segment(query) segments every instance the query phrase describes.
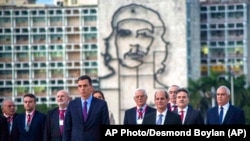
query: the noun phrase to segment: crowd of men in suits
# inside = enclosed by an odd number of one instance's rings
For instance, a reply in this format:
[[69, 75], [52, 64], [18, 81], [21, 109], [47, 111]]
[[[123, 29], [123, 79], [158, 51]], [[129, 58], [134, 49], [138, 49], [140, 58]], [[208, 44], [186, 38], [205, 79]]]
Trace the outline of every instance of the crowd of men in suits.
[[100, 141], [100, 125], [109, 125], [115, 121], [110, 121], [108, 108], [107, 103], [104, 99], [97, 98], [92, 95], [94, 91], [94, 87], [92, 85], [92, 79], [86, 75], [82, 75], [77, 80], [77, 86], [80, 96], [81, 97], [71, 100], [68, 92], [64, 90], [57, 91], [56, 99], [58, 106], [55, 108], [47, 112], [47, 114], [42, 113], [36, 109], [36, 98], [34, 94], [30, 93], [24, 95], [23, 100], [24, 112], [17, 115], [14, 102], [10, 99], [5, 99], [2, 104], [2, 109], [3, 115], [0, 115], [0, 141], [81, 141], [85, 140], [90, 141]]
[[[143, 89], [136, 89], [134, 93], [134, 99], [136, 106], [126, 110], [124, 118], [124, 124], [143, 124], [158, 125], [156, 124], [163, 125], [172, 125], [170, 124], [179, 125], [177, 124], [184, 125], [245, 125], [245, 114], [243, 110], [235, 106], [230, 103], [230, 92], [229, 88], [225, 86], [221, 86], [217, 88], [216, 97], [217, 105], [211, 108], [207, 112], [206, 117], [203, 117], [202, 113], [198, 110], [193, 108], [189, 103], [189, 91], [176, 85], [172, 85], [166, 90], [157, 90], [154, 95], [155, 108], [151, 107], [147, 104], [147, 92]], [[143, 116], [141, 116], [140, 109], [143, 109]], [[224, 109], [224, 112], [221, 113], [221, 109]]]
[[[100, 141], [100, 125], [107, 125], [114, 124], [114, 119], [110, 117], [110, 112], [104, 97], [104, 94], [100, 91], [94, 91], [91, 78], [87, 74], [79, 77], [77, 81], [80, 97], [73, 100], [71, 100], [68, 92], [64, 90], [57, 91], [56, 99], [58, 106], [45, 114], [36, 110], [36, 98], [34, 94], [30, 93], [24, 95], [23, 98], [25, 112], [18, 114], [16, 112], [14, 102], [10, 99], [5, 99], [2, 104], [2, 111], [3, 115], [0, 115], [0, 141], [77, 141], [81, 140], [94, 141]], [[148, 95], [145, 89], [139, 88], [134, 91], [134, 96], [135, 106], [125, 111], [123, 123], [125, 125], [135, 125], [139, 124], [144, 125], [220, 125], [245, 125], [245, 114], [243, 110], [230, 104], [230, 90], [225, 86], [221, 86], [217, 88], [216, 95], [217, 105], [211, 108], [207, 111], [206, 118], [204, 118], [200, 111], [193, 108], [189, 103], [189, 93], [187, 89], [178, 87], [177, 85], [172, 85], [166, 90], [162, 89], [158, 90], [154, 93], [154, 101], [155, 107], [152, 107], [147, 104]]]

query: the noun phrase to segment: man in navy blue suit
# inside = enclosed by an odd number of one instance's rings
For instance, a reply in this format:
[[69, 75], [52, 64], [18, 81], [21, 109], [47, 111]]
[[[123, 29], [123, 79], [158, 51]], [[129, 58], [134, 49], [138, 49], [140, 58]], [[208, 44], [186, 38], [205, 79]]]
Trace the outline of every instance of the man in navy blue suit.
[[136, 104], [136, 106], [126, 110], [125, 112], [123, 124], [126, 125], [131, 124], [129, 125], [142, 124], [142, 121], [145, 115], [147, 115], [147, 114], [155, 111], [156, 109], [152, 107], [150, 107], [147, 103], [146, 105], [147, 99], [147, 94], [145, 90], [146, 89], [143, 89], [139, 88], [135, 90], [134, 95], [134, 100]]
[[92, 85], [92, 81], [90, 77], [86, 75], [83, 75], [78, 78], [77, 82], [78, 86], [78, 90], [80, 94], [81, 97], [77, 98], [76, 98], [70, 102], [67, 108], [67, 109], [64, 121], [64, 126], [63, 141], [100, 141], [101, 131], [100, 127], [102, 127], [99, 125], [110, 125], [108, 107], [106, 101], [93, 97], [92, 94], [94, 89]]
[[64, 129], [63, 126], [64, 128], [63, 122], [64, 124], [64, 119], [67, 107], [70, 100], [70, 99], [68, 91], [63, 90], [59, 90], [56, 95], [56, 99], [58, 107], [55, 108], [49, 111], [48, 112], [46, 118], [46, 122], [45, 127], [44, 136], [43, 140], [46, 141], [62, 141], [62, 134]]
[[[245, 114], [243, 110], [238, 107], [234, 106], [229, 103], [230, 97], [230, 91], [228, 87], [224, 86], [221, 86], [217, 89], [216, 96], [217, 105], [211, 108], [207, 111], [206, 124], [209, 125], [220, 125], [218, 124], [227, 125], [244, 125], [245, 123]], [[221, 115], [223, 116], [220, 116], [219, 117], [221, 109], [223, 111]], [[221, 119], [221, 123], [220, 121]]]
[[46, 116], [42, 113], [37, 110], [36, 109], [36, 98], [34, 94], [28, 93], [23, 96], [23, 100], [25, 112], [18, 115], [15, 121], [14, 121], [12, 134], [11, 137], [13, 141], [41, 141], [43, 140], [43, 136], [45, 120]]
[[147, 125], [180, 125], [182, 124], [181, 119], [179, 115], [171, 111], [167, 108], [167, 104], [169, 100], [169, 96], [167, 92], [168, 91], [162, 90], [157, 90], [155, 93], [154, 100], [156, 107], [157, 110], [146, 115], [143, 120], [142, 124]]
[[192, 108], [193, 107], [189, 105], [189, 93], [187, 89], [183, 88], [179, 88], [176, 93], [176, 103], [178, 106], [177, 110], [173, 111], [179, 114], [182, 120], [182, 124], [185, 125], [204, 125], [204, 118], [202, 116], [201, 112], [197, 110]]

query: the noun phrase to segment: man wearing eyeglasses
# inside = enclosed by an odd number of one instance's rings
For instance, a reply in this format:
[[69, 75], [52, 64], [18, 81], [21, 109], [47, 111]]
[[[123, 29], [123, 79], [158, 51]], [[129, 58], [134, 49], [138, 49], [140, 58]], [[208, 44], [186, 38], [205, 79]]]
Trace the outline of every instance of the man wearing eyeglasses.
[[149, 113], [154, 112], [156, 109], [152, 107], [151, 107], [146, 103], [147, 101], [147, 94], [145, 90], [146, 89], [137, 88], [134, 93], [134, 100], [136, 104], [137, 105], [131, 108], [126, 110], [125, 113], [124, 120], [123, 124], [125, 125], [132, 124], [142, 124], [142, 121], [145, 115]]

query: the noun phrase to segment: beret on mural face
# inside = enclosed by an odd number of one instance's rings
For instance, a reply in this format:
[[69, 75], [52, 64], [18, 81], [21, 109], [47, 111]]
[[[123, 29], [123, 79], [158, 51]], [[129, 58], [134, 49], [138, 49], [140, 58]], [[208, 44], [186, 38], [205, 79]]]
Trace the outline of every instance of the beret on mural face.
[[112, 20], [112, 27], [116, 27], [119, 22], [125, 20], [131, 19], [138, 20], [143, 20], [147, 21], [151, 23], [156, 27], [161, 27], [163, 26], [163, 22], [158, 12], [144, 6], [135, 4], [131, 4], [119, 8], [115, 13]]

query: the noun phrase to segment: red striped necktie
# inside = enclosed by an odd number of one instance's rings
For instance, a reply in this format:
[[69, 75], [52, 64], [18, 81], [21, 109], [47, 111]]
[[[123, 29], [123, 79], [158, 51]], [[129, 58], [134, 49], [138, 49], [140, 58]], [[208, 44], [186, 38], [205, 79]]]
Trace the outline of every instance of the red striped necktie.
[[59, 117], [60, 131], [62, 135], [64, 128], [64, 124], [63, 126], [65, 112], [67, 110], [60, 110], [59, 113]]
[[182, 110], [181, 109], [180, 114], [181, 119], [183, 122], [184, 115], [184, 111]]
[[143, 117], [143, 109], [141, 107], [138, 111], [138, 119], [142, 119]]

